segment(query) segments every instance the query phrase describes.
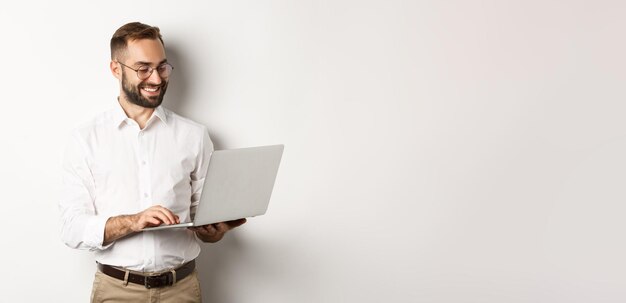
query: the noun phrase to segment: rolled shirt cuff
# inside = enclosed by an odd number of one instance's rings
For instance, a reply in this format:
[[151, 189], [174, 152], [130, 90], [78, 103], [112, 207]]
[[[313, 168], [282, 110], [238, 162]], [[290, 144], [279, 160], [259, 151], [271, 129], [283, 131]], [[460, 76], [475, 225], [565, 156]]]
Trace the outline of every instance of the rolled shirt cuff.
[[85, 226], [84, 234], [85, 244], [93, 250], [104, 250], [110, 247], [114, 242], [110, 243], [106, 245], [103, 245], [104, 237], [106, 223], [110, 217], [104, 216], [94, 216], [87, 219]]

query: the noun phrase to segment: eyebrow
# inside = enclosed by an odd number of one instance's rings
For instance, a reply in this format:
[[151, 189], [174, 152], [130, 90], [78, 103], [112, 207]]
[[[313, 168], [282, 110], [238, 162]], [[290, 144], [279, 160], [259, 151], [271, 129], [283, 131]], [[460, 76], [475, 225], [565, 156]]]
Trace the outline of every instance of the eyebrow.
[[[135, 63], [134, 62], [133, 66], [141, 66], [146, 65], [150, 66], [151, 64], [151, 62], [141, 61], [139, 61]], [[164, 59], [158, 63], [157, 66], [161, 65], [162, 64], [167, 62], [167, 59]]]

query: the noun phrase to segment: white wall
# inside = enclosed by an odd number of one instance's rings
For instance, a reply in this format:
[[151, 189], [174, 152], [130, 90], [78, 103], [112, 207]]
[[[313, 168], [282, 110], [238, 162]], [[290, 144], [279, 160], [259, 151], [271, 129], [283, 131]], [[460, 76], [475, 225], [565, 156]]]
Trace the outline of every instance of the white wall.
[[118, 86], [108, 70], [108, 42], [115, 29], [126, 22], [138, 20], [161, 27], [175, 71], [165, 105], [208, 126], [219, 149], [279, 143], [287, 147], [268, 214], [254, 219], [218, 244], [205, 246], [200, 259], [203, 294], [207, 302], [625, 302], [625, 278], [626, 144], [625, 94], [626, 70], [626, 4], [621, 1], [350, 1], [109, 1], [102, 5], [83, 1], [25, 1], [0, 8], [2, 113], [0, 117], [2, 202], [2, 302], [86, 302], [95, 268], [91, 253], [67, 249], [59, 239], [60, 164], [66, 138], [72, 128], [113, 106]]

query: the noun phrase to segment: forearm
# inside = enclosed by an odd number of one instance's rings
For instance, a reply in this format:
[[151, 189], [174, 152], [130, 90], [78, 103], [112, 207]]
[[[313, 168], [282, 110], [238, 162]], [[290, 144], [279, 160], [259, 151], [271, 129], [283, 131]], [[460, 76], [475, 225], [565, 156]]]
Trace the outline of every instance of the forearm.
[[107, 245], [111, 243], [116, 240], [135, 232], [133, 228], [135, 221], [135, 215], [120, 215], [108, 219], [105, 226], [104, 237], [103, 245]]

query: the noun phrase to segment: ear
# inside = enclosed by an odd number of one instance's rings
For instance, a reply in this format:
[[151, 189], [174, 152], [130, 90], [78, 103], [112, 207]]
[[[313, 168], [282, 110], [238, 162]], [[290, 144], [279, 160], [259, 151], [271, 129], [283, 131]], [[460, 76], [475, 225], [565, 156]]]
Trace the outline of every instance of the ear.
[[121, 80], [122, 71], [121, 70], [121, 66], [115, 61], [111, 60], [110, 63], [110, 68], [112, 75], [118, 79], [119, 80]]

